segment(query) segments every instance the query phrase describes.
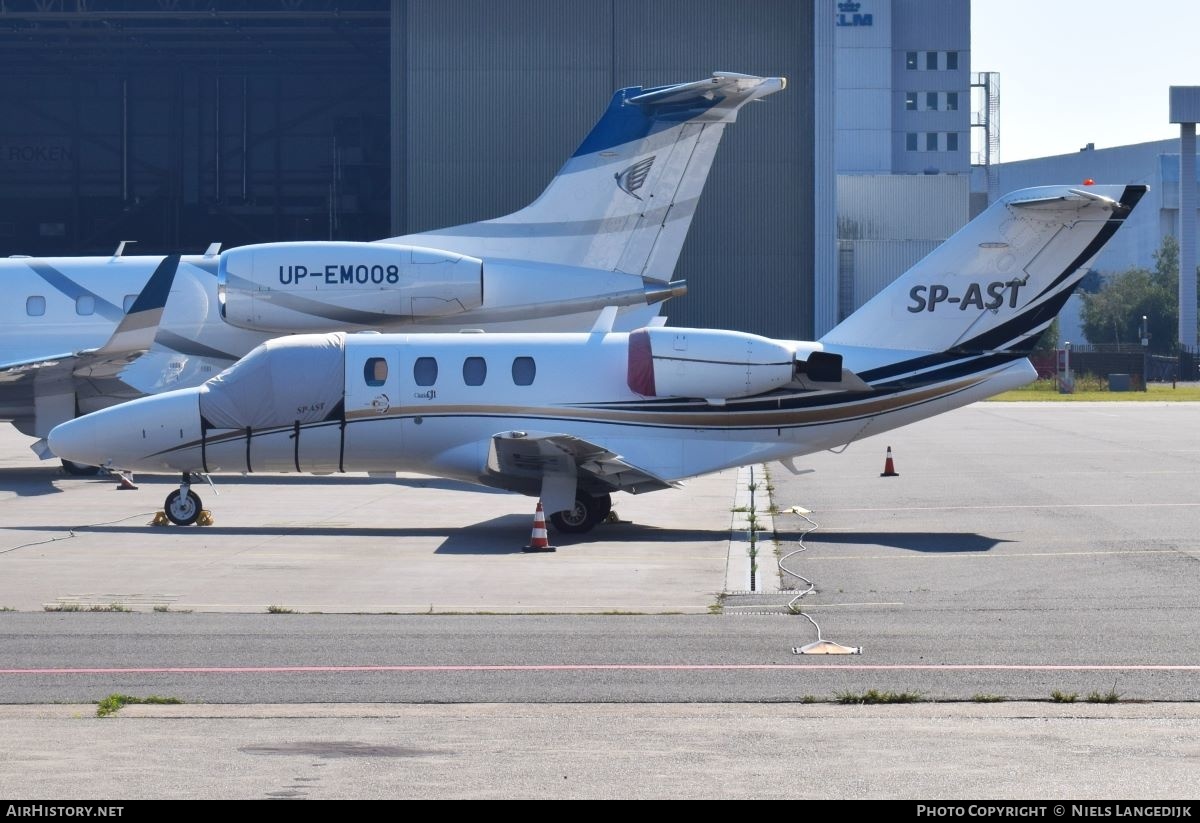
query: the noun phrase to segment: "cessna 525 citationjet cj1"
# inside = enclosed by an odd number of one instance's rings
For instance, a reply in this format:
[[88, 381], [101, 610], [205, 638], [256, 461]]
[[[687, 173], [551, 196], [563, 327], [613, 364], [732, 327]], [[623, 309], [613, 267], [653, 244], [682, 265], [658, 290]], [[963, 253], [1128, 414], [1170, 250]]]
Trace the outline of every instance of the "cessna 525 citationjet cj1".
[[62, 424], [50, 432], [50, 448], [66, 459], [127, 470], [182, 472], [182, 485], [167, 498], [165, 512], [176, 524], [194, 523], [202, 504], [190, 487], [193, 476], [216, 472], [290, 471], [317, 472], [406, 470], [539, 496], [560, 531], [585, 531], [605, 517], [614, 491], [639, 493], [672, 487], [684, 478], [751, 463], [785, 459], [845, 444], [1029, 383], [1037, 374], [1025, 355], [1073, 291], [1090, 260], [1121, 225], [1147, 189], [1135, 185], [1029, 188], [1005, 196], [816, 343], [776, 340], [739, 332], [654, 326], [616, 333], [601, 320], [590, 334], [310, 334], [270, 341], [203, 386], [136, 400]]
[[[785, 88], [783, 79], [719, 73], [700, 81], [647, 89], [635, 86], [617, 91], [605, 113], [538, 199], [522, 210], [496, 219], [373, 242], [293, 242], [260, 244], [194, 256], [122, 256], [90, 258], [11, 258], [0, 260], [0, 282], [7, 298], [0, 306], [0, 420], [12, 420], [23, 433], [42, 439], [56, 424], [125, 399], [201, 384], [268, 339], [280, 334], [356, 330], [454, 331], [458, 329], [586, 331], [606, 306], [621, 307], [617, 328], [635, 329], [658, 313], [662, 301], [685, 292], [685, 283], [670, 281], [724, 128], [745, 104]], [[43, 439], [33, 449], [48, 459]]]

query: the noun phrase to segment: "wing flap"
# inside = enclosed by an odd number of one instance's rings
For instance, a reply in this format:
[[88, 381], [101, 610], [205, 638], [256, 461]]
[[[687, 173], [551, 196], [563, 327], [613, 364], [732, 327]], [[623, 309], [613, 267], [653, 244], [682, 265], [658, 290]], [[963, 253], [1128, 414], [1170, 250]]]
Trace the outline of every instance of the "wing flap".
[[494, 435], [491, 442], [488, 461], [488, 473], [527, 483], [540, 482], [547, 476], [573, 476], [581, 488], [597, 491], [627, 491], [633, 493], [669, 488], [678, 488], [682, 484], [664, 479], [653, 472], [630, 463], [620, 455], [602, 446], [571, 435], [556, 433], [511, 431]]

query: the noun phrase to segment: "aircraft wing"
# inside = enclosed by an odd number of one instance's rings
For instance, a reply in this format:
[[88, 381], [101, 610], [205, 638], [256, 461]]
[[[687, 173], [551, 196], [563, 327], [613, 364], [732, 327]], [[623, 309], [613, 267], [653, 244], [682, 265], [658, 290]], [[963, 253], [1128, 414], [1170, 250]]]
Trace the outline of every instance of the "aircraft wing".
[[506, 487], [517, 489], [539, 489], [547, 511], [558, 511], [572, 504], [576, 488], [593, 493], [624, 491], [632, 493], [681, 487], [680, 483], [667, 480], [648, 470], [635, 466], [607, 448], [568, 434], [537, 432], [510, 432], [495, 434], [491, 441], [487, 467], [490, 475]]
[[0, 363], [0, 389], [31, 383], [36, 380], [38, 393], [52, 394], [74, 392], [73, 386], [55, 384], [73, 384], [76, 379], [101, 379], [115, 377], [128, 365], [152, 347], [180, 260], [180, 255], [169, 255], [161, 262], [110, 337], [101, 347], [75, 352], [58, 353], [21, 361]]

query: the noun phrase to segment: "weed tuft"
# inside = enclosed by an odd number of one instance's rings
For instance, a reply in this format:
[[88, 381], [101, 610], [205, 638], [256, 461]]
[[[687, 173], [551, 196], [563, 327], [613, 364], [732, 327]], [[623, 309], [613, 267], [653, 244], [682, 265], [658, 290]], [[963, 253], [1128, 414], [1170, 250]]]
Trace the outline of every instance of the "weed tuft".
[[1114, 687], [1106, 692], [1091, 691], [1086, 698], [1086, 702], [1091, 703], [1097, 703], [1112, 704], [1120, 702], [1122, 695], [1115, 690], [1115, 683]]
[[138, 697], [117, 693], [113, 693], [99, 701], [97, 707], [97, 717], [107, 717], [114, 714], [126, 705], [141, 704], [170, 705], [183, 704], [182, 700], [178, 698], [153, 695], [146, 697]]
[[972, 701], [976, 703], [998, 703], [1003, 702], [1007, 699], [1003, 696], [983, 693], [978, 693], [972, 696]]
[[280, 605], [271, 604], [267, 606], [266, 612], [270, 614], [291, 614], [295, 613], [294, 610]]
[[1076, 702], [1078, 695], [1077, 693], [1068, 693], [1056, 689], [1051, 694], [1051, 701], [1057, 703], [1072, 703]]
[[854, 704], [901, 704], [922, 702], [923, 697], [920, 692], [911, 691], [895, 692], [870, 689], [860, 694], [849, 691], [835, 692], [835, 699], [837, 703], [845, 705]]

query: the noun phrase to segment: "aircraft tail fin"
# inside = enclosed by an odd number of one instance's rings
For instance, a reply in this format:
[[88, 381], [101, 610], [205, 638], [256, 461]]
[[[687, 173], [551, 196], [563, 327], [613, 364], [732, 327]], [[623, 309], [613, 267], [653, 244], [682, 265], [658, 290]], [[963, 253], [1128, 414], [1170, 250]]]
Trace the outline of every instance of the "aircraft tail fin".
[[539, 198], [525, 208], [501, 218], [394, 238], [383, 242], [429, 246], [484, 258], [510, 258], [618, 271], [669, 282], [725, 126], [735, 120], [742, 105], [785, 88], [786, 80], [719, 72], [705, 80], [648, 89], [633, 87], [617, 91], [603, 116]]
[[1019, 190], [1004, 196], [823, 337], [820, 342], [831, 352], [855, 348], [898, 351], [887, 366], [859, 373], [869, 381], [897, 376], [930, 366], [981, 356], [1024, 357], [1056, 316], [1086, 272], [1085, 266], [1102, 248], [1149, 188], [1143, 185], [1086, 187], [1054, 186]]

